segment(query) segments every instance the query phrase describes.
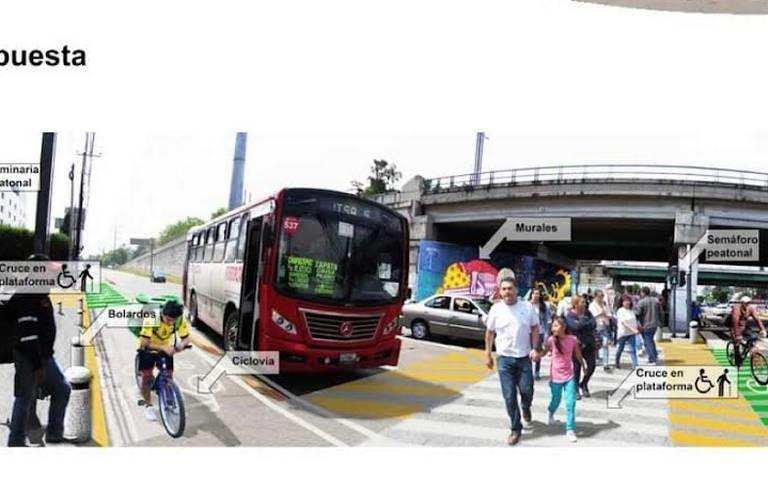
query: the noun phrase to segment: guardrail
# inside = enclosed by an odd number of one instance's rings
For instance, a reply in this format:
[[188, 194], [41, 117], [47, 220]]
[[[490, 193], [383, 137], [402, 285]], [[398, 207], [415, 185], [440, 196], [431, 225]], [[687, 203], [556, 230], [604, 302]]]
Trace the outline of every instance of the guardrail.
[[600, 164], [596, 165], [575, 165], [522, 168], [430, 178], [424, 180], [423, 189], [425, 195], [459, 190], [543, 184], [613, 183], [653, 182], [658, 183], [675, 183], [732, 186], [754, 189], [768, 190], [768, 173], [718, 168], [665, 165], [627, 165]]

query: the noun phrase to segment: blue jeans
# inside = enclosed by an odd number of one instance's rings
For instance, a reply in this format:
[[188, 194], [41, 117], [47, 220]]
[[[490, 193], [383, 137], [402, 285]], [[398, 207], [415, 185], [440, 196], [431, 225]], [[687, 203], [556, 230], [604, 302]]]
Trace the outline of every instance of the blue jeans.
[[522, 429], [521, 415], [517, 400], [517, 394], [519, 389], [522, 409], [525, 411], [530, 409], [533, 397], [533, 384], [532, 365], [529, 357], [516, 358], [505, 356], [497, 356], [497, 362], [502, 392], [508, 415], [510, 419], [510, 427], [512, 431], [520, 433]]
[[657, 362], [657, 353], [654, 336], [657, 328], [653, 327], [643, 329], [642, 334], [643, 340], [645, 344], [645, 348], [647, 353], [649, 362]]
[[599, 331], [602, 339], [603, 345], [600, 351], [601, 352], [602, 360], [603, 367], [607, 367], [610, 363], [609, 344], [613, 338], [612, 337], [612, 333], [610, 328], [606, 328]]
[[[14, 356], [15, 369], [14, 390], [15, 401], [13, 405], [8, 446], [24, 446], [26, 442], [26, 427], [29, 414], [34, 412], [30, 410], [35, 401], [37, 388], [34, 379], [33, 363], [15, 351]], [[44, 379], [42, 386], [50, 395], [50, 405], [46, 436], [53, 438], [61, 438], [63, 434], [64, 418], [70, 395], [70, 387], [55, 360], [51, 358], [43, 361]]]
[[618, 338], [618, 342], [615, 362], [617, 369], [620, 365], [620, 361], [625, 345], [628, 344], [631, 346], [630, 353], [631, 360], [633, 369], [638, 366], [636, 339], [635, 335], [629, 335]]
[[562, 393], [564, 389], [566, 398], [565, 402], [566, 414], [566, 431], [574, 431], [575, 425], [576, 386], [576, 380], [574, 376], [567, 383], [560, 383], [550, 382], [551, 396], [551, 400], [547, 410], [553, 415], [556, 411], [561, 403]]

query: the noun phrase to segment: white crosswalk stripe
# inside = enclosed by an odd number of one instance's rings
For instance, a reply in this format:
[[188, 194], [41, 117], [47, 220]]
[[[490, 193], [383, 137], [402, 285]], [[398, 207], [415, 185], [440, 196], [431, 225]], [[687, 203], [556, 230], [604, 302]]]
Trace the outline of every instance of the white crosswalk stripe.
[[[427, 412], [420, 413], [395, 424], [381, 433], [384, 437], [396, 444], [444, 446], [455, 445], [478, 446], [505, 446], [509, 421], [502, 396], [498, 375], [492, 374], [484, 380], [465, 389], [451, 402], [433, 407]], [[580, 447], [601, 446], [619, 447], [656, 446], [668, 445], [668, 408], [666, 400], [638, 400], [629, 395], [624, 401], [621, 409], [607, 409], [607, 393], [617, 388], [631, 371], [629, 364], [625, 369], [608, 373], [599, 366], [590, 382], [591, 397], [576, 402], [576, 430], [579, 440], [575, 445]], [[549, 371], [548, 358], [544, 359], [542, 366], [543, 379], [534, 382], [534, 400], [532, 406], [534, 424], [532, 429], [524, 429], [520, 445], [533, 446], [570, 446], [564, 435], [565, 407], [561, 404], [556, 414], [558, 424], [550, 426], [546, 424], [551, 393], [547, 376]]]

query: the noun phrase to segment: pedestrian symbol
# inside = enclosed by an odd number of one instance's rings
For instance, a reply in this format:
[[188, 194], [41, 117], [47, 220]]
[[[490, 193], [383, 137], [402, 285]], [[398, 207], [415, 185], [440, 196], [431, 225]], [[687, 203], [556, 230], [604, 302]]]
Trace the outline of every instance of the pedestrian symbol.
[[[728, 377], [728, 369], [725, 369], [722, 375], [718, 377], [717, 381], [718, 385], [718, 397], [729, 397], [731, 394], [731, 383]], [[726, 391], [726, 384], [727, 386], [727, 394]]]

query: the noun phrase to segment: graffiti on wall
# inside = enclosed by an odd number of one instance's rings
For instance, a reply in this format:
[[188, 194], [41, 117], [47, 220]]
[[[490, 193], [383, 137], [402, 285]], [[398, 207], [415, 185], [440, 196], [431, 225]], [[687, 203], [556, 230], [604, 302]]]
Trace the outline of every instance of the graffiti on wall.
[[490, 260], [478, 260], [478, 248], [427, 240], [422, 240], [419, 245], [418, 278], [415, 300], [421, 300], [435, 294], [449, 293], [466, 294], [489, 297], [494, 296], [497, 288], [496, 277], [500, 268], [509, 268], [514, 270], [521, 296], [525, 296], [531, 288], [540, 288], [545, 290], [552, 300], [557, 301], [570, 294], [571, 284], [571, 274], [567, 269], [538, 260], [530, 256], [508, 254], [503, 252], [495, 253]]

